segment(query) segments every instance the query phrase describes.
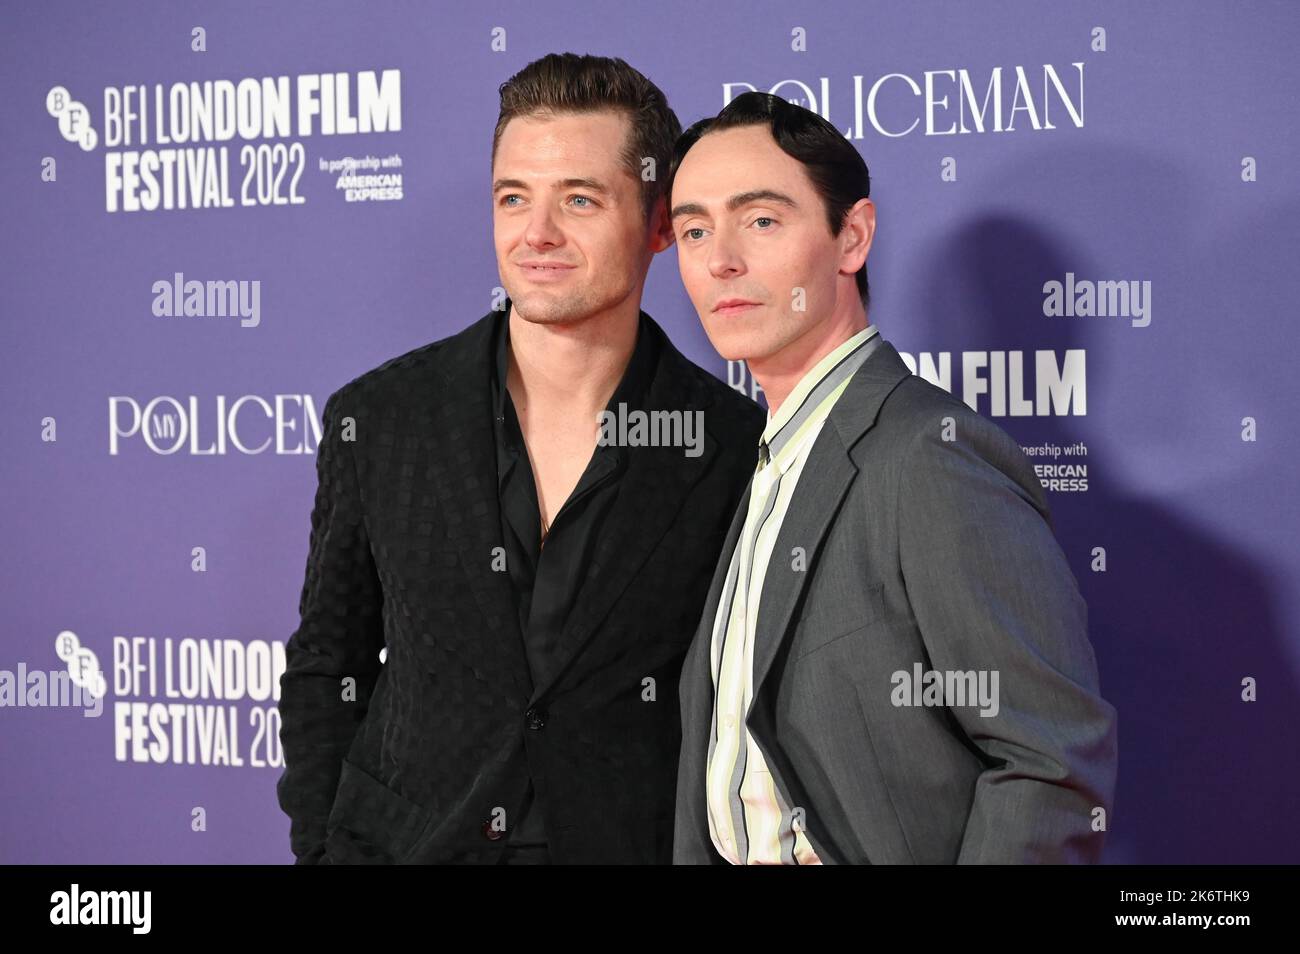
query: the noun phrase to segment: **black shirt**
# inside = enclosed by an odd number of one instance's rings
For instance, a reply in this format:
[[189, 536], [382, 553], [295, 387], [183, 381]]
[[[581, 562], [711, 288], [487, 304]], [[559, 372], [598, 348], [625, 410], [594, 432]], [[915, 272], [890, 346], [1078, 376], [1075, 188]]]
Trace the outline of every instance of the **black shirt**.
[[[626, 472], [628, 448], [616, 444], [600, 445], [593, 441], [593, 455], [567, 500], [554, 516], [543, 546], [537, 489], [523, 437], [507, 385], [510, 303], [495, 329], [495, 358], [492, 377], [499, 497], [504, 548], [530, 668], [535, 675], [538, 663], [554, 650], [589, 566], [603, 522], [617, 497], [621, 477]], [[606, 409], [617, 416], [620, 402], [630, 410], [641, 407], [658, 359], [658, 350], [641, 311], [635, 348], [620, 382]], [[540, 846], [547, 842], [540, 812], [533, 807], [534, 793], [531, 783], [521, 817], [507, 827], [510, 846]]]

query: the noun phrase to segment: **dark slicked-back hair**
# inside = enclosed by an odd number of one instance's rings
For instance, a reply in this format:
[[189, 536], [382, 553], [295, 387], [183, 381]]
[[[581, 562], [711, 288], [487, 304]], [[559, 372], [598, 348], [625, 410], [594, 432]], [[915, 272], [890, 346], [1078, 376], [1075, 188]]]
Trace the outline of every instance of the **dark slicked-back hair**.
[[[667, 178], [667, 188], [670, 195], [676, 174], [687, 152], [703, 135], [727, 129], [756, 125], [766, 125], [778, 146], [788, 155], [800, 162], [823, 203], [832, 236], [840, 235], [847, 211], [861, 199], [870, 196], [870, 174], [864, 158], [836, 127], [815, 112], [768, 93], [746, 92], [732, 100], [716, 117], [703, 119], [690, 126], [676, 142]], [[855, 276], [859, 295], [865, 311], [869, 306], [869, 287], [865, 262]]]
[[660, 89], [621, 59], [569, 53], [553, 53], [531, 62], [499, 87], [500, 111], [493, 138], [492, 157], [494, 162], [499, 142], [507, 123], [514, 118], [606, 111], [621, 112], [630, 119], [630, 131], [622, 145], [621, 159], [628, 172], [641, 182], [643, 215], [647, 223], [657, 201], [667, 196], [665, 171], [670, 161], [675, 140], [681, 133], [680, 123]]

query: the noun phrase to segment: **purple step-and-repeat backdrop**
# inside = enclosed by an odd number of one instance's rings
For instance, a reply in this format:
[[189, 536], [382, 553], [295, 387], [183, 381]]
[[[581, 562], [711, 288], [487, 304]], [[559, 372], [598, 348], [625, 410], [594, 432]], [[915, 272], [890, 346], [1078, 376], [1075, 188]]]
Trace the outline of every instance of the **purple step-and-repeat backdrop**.
[[[872, 319], [918, 372], [954, 392], [1017, 438], [1046, 482], [1060, 540], [1087, 599], [1104, 695], [1119, 708], [1120, 776], [1105, 858], [1112, 863], [1300, 860], [1300, 586], [1296, 492], [1300, 186], [1296, 184], [1300, 9], [1290, 2], [740, 2], [415, 4], [413, 3], [9, 3], [0, 12], [3, 96], [3, 359], [0, 701], [0, 862], [289, 862], [288, 820], [279, 810], [278, 680], [303, 581], [322, 407], [330, 391], [388, 358], [461, 329], [500, 301], [492, 239], [489, 154], [500, 82], [547, 51], [620, 55], [662, 88], [685, 126], [750, 88], [774, 92], [824, 114], [861, 150], [872, 172], [879, 227], [871, 255]], [[672, 249], [653, 264], [643, 305], [690, 358], [761, 401], [747, 370], [714, 353], [681, 286]]]

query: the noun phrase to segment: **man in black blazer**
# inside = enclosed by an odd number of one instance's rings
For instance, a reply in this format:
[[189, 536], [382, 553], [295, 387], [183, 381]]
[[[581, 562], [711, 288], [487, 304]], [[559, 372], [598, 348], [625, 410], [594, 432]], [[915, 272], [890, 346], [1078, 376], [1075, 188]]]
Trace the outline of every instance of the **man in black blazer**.
[[286, 769], [277, 786], [298, 863], [670, 863], [680, 734], [678, 680], [725, 534], [751, 471], [764, 416], [759, 407], [683, 357], [639, 304], [650, 260], [673, 242], [660, 184], [641, 175], [643, 156], [666, 165], [680, 127], [659, 91], [622, 61], [564, 54], [534, 62], [504, 86], [493, 156], [494, 234], [505, 302], [460, 333], [394, 358], [332, 393], [325, 405], [300, 625], [289, 640], [280, 706]]

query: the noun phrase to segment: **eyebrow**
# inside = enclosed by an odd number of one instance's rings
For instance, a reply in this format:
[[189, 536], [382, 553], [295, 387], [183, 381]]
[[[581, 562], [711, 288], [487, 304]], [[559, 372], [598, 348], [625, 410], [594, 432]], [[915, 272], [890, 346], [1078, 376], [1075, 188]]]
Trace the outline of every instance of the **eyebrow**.
[[[788, 195], [769, 189], [759, 189], [733, 195], [726, 201], [726, 209], [733, 212], [746, 205], [762, 201], [767, 201], [782, 204], [792, 208], [798, 208], [798, 204]], [[698, 203], [689, 202], [677, 205], [672, 209], [671, 218], [675, 220], [682, 216], [695, 214], [704, 215], [709, 214], [704, 206]]]
[[[561, 188], [585, 188], [597, 193], [608, 196], [612, 194], [612, 190], [596, 179], [584, 177], [576, 177], [558, 180], [555, 185]], [[494, 181], [492, 190], [493, 195], [505, 188], [528, 190], [529, 186], [523, 180], [503, 178]]]

